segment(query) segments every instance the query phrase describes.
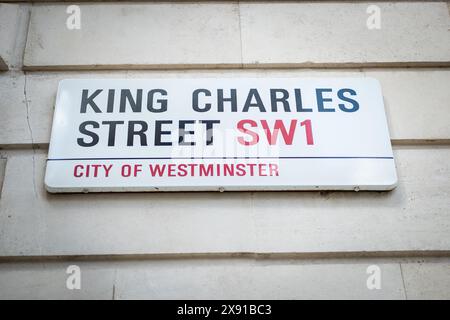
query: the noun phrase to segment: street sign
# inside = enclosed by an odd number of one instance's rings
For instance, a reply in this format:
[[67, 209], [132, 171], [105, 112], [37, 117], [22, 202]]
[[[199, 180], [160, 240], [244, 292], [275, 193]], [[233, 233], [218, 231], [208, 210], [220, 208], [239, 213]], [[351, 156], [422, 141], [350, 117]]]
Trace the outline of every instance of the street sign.
[[375, 79], [367, 78], [218, 78], [166, 79], [122, 79], [64, 80], [60, 82], [56, 102], [45, 181], [48, 192], [85, 192], [251, 190], [389, 190], [395, 187], [397, 178], [380, 85]]

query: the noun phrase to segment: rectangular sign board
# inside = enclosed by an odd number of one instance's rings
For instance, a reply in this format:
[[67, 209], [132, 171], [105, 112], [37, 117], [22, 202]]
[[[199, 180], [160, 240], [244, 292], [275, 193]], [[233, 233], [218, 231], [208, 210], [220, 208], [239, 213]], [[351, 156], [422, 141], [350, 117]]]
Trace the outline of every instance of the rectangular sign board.
[[395, 187], [397, 178], [380, 85], [377, 80], [369, 78], [218, 78], [166, 79], [124, 79], [64, 80], [59, 83], [45, 179], [48, 192], [91, 192], [245, 190], [389, 190]]

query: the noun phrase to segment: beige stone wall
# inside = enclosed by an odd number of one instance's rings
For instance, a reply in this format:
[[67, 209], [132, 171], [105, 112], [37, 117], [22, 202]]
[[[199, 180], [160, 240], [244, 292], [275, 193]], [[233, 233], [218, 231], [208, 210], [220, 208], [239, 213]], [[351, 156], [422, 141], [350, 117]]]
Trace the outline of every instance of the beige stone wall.
[[[390, 1], [374, 2], [381, 10], [381, 30], [369, 30], [366, 25], [368, 2], [317, 2], [291, 1], [282, 3], [253, 1], [187, 2], [82, 2], [81, 30], [67, 30], [66, 2], [38, 3], [0, 3], [0, 70], [0, 98], [0, 298], [96, 298], [107, 299], [148, 298], [358, 298], [379, 299], [450, 298], [450, 19], [447, 2], [412, 2]], [[49, 194], [44, 190], [43, 179], [58, 80], [68, 78], [281, 77], [374, 77], [381, 82], [399, 179], [399, 186], [392, 192], [240, 192], [221, 193]], [[81, 267], [82, 290], [66, 290], [66, 268], [73, 263]], [[367, 269], [371, 265], [379, 265], [382, 276], [382, 287], [379, 291], [366, 289]]]

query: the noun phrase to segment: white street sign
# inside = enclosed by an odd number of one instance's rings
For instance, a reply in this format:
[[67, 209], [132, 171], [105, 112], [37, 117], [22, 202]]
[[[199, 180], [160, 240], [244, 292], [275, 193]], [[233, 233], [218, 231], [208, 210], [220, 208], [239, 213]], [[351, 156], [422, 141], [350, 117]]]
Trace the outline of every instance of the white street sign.
[[374, 78], [203, 78], [199, 79], [156, 79], [134, 80], [124, 79], [64, 80], [59, 83], [45, 181], [48, 192], [164, 191], [237, 190], [389, 190], [395, 187], [397, 178], [380, 85]]

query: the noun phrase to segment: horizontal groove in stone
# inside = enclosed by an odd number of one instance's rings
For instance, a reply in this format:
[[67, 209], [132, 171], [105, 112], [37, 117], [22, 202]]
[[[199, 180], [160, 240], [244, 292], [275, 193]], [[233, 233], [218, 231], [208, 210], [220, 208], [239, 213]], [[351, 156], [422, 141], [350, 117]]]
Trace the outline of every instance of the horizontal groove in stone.
[[24, 66], [22, 70], [31, 72], [42, 71], [107, 71], [130, 70], [134, 71], [139, 70], [156, 70], [160, 71], [167, 70], [194, 70], [217, 69], [221, 70], [224, 69], [242, 69], [242, 64], [236, 63], [225, 63], [223, 64], [120, 64], [90, 65], [65, 65], [43, 66]]
[[140, 70], [147, 71], [158, 70], [156, 71], [185, 70], [212, 70], [235, 69], [242, 69], [246, 70], [257, 69], [313, 69], [359, 69], [364, 68], [379, 69], [386, 68], [390, 69], [397, 68], [450, 68], [450, 61], [446, 62], [438, 62], [388, 62], [366, 63], [275, 63], [263, 63], [241, 64], [172, 64], [144, 65], [127, 64], [83, 65], [66, 65], [44, 66], [23, 66], [23, 71], [32, 72], [47, 72], [84, 71], [114, 71], [125, 70], [136, 71]]
[[[235, 72], [250, 72], [254, 71], [258, 72], [271, 71], [275, 72], [280, 71], [280, 72], [287, 71], [293, 72], [298, 71], [313, 71], [317, 72], [338, 71], [393, 71], [397, 70], [401, 71], [417, 69], [419, 71], [443, 71], [450, 70], [450, 61], [444, 65], [430, 65], [427, 63], [420, 63], [415, 66], [407, 66], [395, 63], [389, 66], [383, 65], [378, 66], [363, 64], [356, 66], [343, 66], [339, 64], [335, 64], [334, 66], [321, 64], [316, 64], [312, 67], [300, 66], [297, 64], [293, 65], [289, 65], [270, 66], [266, 64], [251, 65], [233, 64], [229, 66], [222, 65], [216, 69], [210, 65], [175, 65], [169, 64], [163, 65], [159, 65], [154, 68], [145, 68], [149, 65], [127, 65], [122, 68], [115, 68], [118, 66], [113, 64], [111, 69], [109, 69], [110, 66], [93, 66], [101, 69], [88, 69], [92, 66], [81, 66], [87, 69], [78, 69], [79, 66], [70, 66], [70, 69], [58, 69], [52, 66], [31, 66], [25, 67], [19, 70], [4, 70], [12, 73], [21, 74], [25, 73], [31, 75], [39, 74], [43, 75], [48, 74], [66, 73], [70, 74], [73, 73], [88, 74], [91, 72], [108, 74], [111, 71], [123, 72], [130, 71], [138, 73], [140, 70], [142, 73], [149, 72], [168, 72], [176, 73], [180, 71], [199, 72]], [[102, 67], [109, 67], [103, 70]], [[443, 64], [440, 62], [437, 64]]]
[[433, 146], [450, 145], [450, 139], [391, 139], [391, 142], [393, 146], [419, 146], [417, 147], [424, 146]]
[[[193, 0], [78, 0], [75, 2], [86, 3], [93, 3], [97, 2], [102, 3], [127, 3], [140, 2], [144, 3], [161, 2], [174, 3], [193, 2]], [[314, 2], [318, 3], [322, 2], [325, 3], [329, 2], [346, 3], [364, 3], [369, 1], [367, 0], [301, 0], [281, 0], [284, 2], [302, 3], [303, 2]], [[1, 3], [59, 3], [73, 2], [72, 0], [2, 0]], [[226, 2], [255, 3], [269, 3], [278, 1], [280, 0], [218, 0], [221, 2]], [[446, 0], [377, 0], [373, 2], [442, 2]], [[197, 0], [194, 2], [204, 3], [213, 2], [217, 2], [217, 0]]]
[[267, 260], [304, 260], [319, 259], [323, 260], [338, 259], [369, 258], [442, 258], [450, 257], [450, 250], [414, 250], [412, 251], [384, 251], [368, 252], [364, 251], [344, 252], [278, 252], [274, 253], [266, 252], [224, 252], [202, 253], [179, 253], [137, 254], [109, 254], [103, 255], [99, 254], [85, 255], [67, 255], [23, 256], [0, 256], [0, 263], [13, 262], [32, 262], [55, 261], [115, 261], [160, 260], [170, 260], [219, 259], [244, 259]]

